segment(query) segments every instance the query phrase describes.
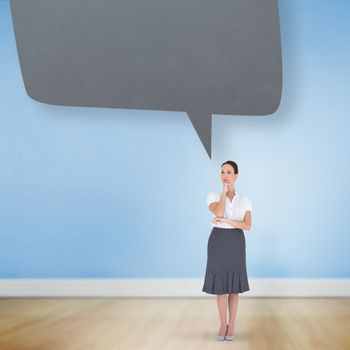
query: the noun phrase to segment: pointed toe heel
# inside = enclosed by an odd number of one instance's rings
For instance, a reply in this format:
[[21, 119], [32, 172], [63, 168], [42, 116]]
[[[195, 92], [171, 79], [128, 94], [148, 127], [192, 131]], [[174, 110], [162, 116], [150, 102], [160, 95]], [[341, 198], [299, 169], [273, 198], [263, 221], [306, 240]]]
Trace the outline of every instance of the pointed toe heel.
[[[225, 340], [226, 334], [224, 335], [222, 336], [218, 335], [216, 336], [216, 340], [223, 341]], [[227, 326], [226, 328], [226, 332], [227, 334]]]
[[216, 338], [216, 340], [222, 341], [225, 340], [225, 335], [223, 336], [217, 335]]

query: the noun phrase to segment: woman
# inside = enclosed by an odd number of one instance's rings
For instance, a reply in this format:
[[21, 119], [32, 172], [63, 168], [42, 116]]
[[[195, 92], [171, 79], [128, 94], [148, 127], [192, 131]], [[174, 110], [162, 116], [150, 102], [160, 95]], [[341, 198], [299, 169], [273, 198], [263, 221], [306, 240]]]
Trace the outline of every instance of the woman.
[[[233, 340], [234, 336], [234, 329], [237, 310], [238, 294], [249, 290], [246, 266], [245, 238], [243, 230], [250, 230], [251, 226], [251, 215], [252, 207], [250, 198], [240, 193], [236, 193], [234, 184], [238, 176], [238, 167], [236, 163], [232, 161], [226, 161], [221, 166], [221, 180], [223, 184], [223, 189], [221, 193], [217, 192], [209, 192], [207, 199], [207, 203], [211, 212], [214, 216], [212, 223], [213, 227], [208, 240], [207, 251], [207, 262], [204, 283], [202, 290], [207, 293], [217, 295], [217, 301], [221, 323], [220, 329], [216, 338], [218, 340]], [[229, 310], [229, 324], [226, 323], [227, 306]]]

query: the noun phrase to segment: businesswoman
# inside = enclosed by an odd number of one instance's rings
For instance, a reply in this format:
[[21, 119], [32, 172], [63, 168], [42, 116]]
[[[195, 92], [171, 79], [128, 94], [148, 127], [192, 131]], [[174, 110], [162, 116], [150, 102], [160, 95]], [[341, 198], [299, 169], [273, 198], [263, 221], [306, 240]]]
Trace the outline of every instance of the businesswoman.
[[[237, 193], [235, 187], [235, 182], [238, 176], [238, 167], [236, 163], [230, 160], [225, 162], [221, 165], [221, 171], [222, 191], [208, 193], [207, 202], [209, 209], [214, 217], [212, 223], [213, 227], [208, 240], [207, 249], [207, 260], [205, 276], [202, 291], [211, 294], [216, 294], [221, 326], [216, 337], [217, 340], [233, 340], [238, 300], [238, 294], [249, 290], [248, 278], [246, 267], [246, 247], [244, 230], [250, 230], [251, 226], [251, 217], [252, 205], [249, 197], [241, 193]], [[229, 323], [226, 322], [227, 308], [229, 312]]]

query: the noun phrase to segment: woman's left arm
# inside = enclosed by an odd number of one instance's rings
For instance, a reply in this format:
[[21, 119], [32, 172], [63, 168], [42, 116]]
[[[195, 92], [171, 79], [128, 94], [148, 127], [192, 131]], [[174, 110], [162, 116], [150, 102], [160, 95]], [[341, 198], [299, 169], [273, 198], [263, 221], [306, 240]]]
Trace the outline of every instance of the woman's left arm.
[[250, 230], [251, 228], [251, 211], [248, 211], [248, 209], [245, 213], [244, 220], [242, 221], [232, 220], [232, 219], [216, 217], [213, 222], [217, 221], [226, 222], [238, 228], [245, 230]]

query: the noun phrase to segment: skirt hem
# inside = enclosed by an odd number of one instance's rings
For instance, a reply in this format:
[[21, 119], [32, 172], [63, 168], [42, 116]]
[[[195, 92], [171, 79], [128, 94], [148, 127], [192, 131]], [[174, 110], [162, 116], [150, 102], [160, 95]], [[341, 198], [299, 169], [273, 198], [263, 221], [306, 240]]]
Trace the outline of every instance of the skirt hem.
[[220, 293], [216, 293], [204, 290], [203, 288], [202, 291], [203, 292], [204, 292], [208, 294], [217, 295], [230, 294], [234, 293], [235, 294], [240, 294], [250, 290], [250, 289], [238, 291], [232, 290], [233, 291], [228, 291]]
[[250, 290], [246, 271], [240, 271], [228, 270], [216, 272], [207, 270], [205, 276], [204, 285], [203, 283], [202, 291], [209, 294], [214, 294], [216, 295], [234, 293], [243, 293]]

